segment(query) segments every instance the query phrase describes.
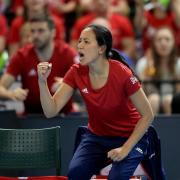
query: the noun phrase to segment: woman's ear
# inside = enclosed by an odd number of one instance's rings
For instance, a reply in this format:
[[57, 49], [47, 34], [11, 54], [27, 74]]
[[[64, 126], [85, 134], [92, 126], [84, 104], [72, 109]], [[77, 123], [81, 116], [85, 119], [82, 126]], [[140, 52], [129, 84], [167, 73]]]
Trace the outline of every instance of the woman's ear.
[[101, 45], [99, 48], [99, 54], [104, 54], [106, 50], [106, 46], [105, 45]]

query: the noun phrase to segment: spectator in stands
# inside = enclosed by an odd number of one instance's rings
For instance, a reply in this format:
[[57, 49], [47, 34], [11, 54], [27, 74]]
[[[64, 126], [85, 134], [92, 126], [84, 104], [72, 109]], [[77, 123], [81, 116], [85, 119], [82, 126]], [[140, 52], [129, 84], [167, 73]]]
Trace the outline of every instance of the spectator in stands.
[[22, 16], [24, 11], [24, 0], [11, 0], [10, 5], [10, 9], [11, 13], [15, 14], [13, 15], [16, 16]]
[[128, 4], [128, 0], [111, 0], [111, 10], [114, 14], [115, 13], [125, 16], [128, 16], [130, 12], [130, 8]]
[[2, 12], [2, 15], [5, 11], [7, 7], [7, 3], [8, 4], [6, 1], [2, 0], [0, 0], [0, 15]]
[[0, 14], [0, 75], [3, 72], [5, 65], [8, 59], [8, 54], [6, 50], [6, 39], [8, 31], [8, 28], [6, 19], [4, 15], [2, 14]]
[[176, 43], [178, 47], [178, 53], [180, 56], [180, 8], [179, 3], [180, 5], [180, 0], [175, 0], [171, 1], [172, 12], [174, 12], [175, 23], [174, 27], [175, 31], [176, 35], [175, 33], [176, 39]]
[[[8, 25], [10, 26], [12, 21], [16, 16], [20, 16], [23, 15], [24, 8], [23, 6], [24, 0], [0, 0], [0, 11], [3, 9], [3, 13], [6, 16]], [[3, 4], [3, 7], [2, 9], [1, 6], [1, 4]]]
[[[47, 78], [51, 75], [51, 68], [52, 68], [48, 62], [42, 62], [38, 64], [38, 70], [40, 94], [41, 101], [44, 112], [47, 117], [54, 117], [63, 107], [72, 95], [75, 89], [78, 88], [86, 103], [89, 119], [88, 130], [83, 139], [78, 147], [70, 164], [68, 175], [68, 180], [89, 180], [91, 176], [100, 170], [103, 165], [107, 162], [108, 158], [113, 161], [111, 170], [108, 179], [127, 180], [132, 176], [134, 171], [145, 155], [148, 143], [146, 131], [153, 119], [153, 115], [152, 110], [139, 82], [125, 62], [120, 57], [118, 52], [112, 49], [112, 36], [109, 30], [103, 26], [95, 25], [89, 25], [81, 33], [78, 43], [78, 50], [80, 58], [80, 64], [73, 65], [65, 76], [61, 86], [52, 98], [47, 85]], [[117, 56], [117, 60], [112, 59]]]
[[93, 4], [92, 0], [79, 0], [79, 7], [81, 16], [83, 15], [81, 14], [86, 14], [92, 11], [93, 11], [93, 5], [91, 4]]
[[154, 34], [156, 29], [163, 26], [167, 26], [174, 30], [175, 30], [175, 17], [169, 5], [169, 0], [165, 1], [167, 2], [166, 4], [162, 3], [164, 1], [156, 0], [151, 0], [148, 4], [144, 5], [144, 1], [142, 0], [136, 0], [136, 9], [135, 20], [134, 18], [136, 32], [142, 39], [142, 43], [143, 53], [147, 53], [145, 52], [149, 49], [151, 40]]
[[[154, 37], [152, 43], [151, 54], [145, 56], [138, 60], [136, 67], [136, 71], [139, 77], [142, 81], [150, 80], [152, 81], [175, 80], [179, 80], [180, 78], [180, 59], [178, 56], [176, 49], [175, 40], [173, 32], [169, 27], [162, 27], [158, 29], [157, 29], [154, 35]], [[180, 89], [179, 85], [176, 86], [170, 83], [164, 83], [160, 84], [153, 82], [151, 83], [153, 84], [146, 84], [145, 86], [148, 97], [153, 109], [154, 113], [159, 113], [161, 107], [163, 113], [170, 114], [171, 110], [171, 106], [170, 106], [174, 90], [178, 92]]]
[[93, 0], [92, 4], [93, 8], [93, 11], [82, 17], [77, 20], [72, 30], [71, 43], [72, 46], [75, 47], [77, 46], [77, 42], [80, 34], [84, 27], [89, 24], [93, 23], [93, 21], [97, 18], [103, 18], [107, 19], [108, 22], [113, 36], [113, 48], [117, 49], [124, 52], [125, 53], [133, 59], [135, 58], [135, 45], [134, 34], [132, 26], [128, 18], [118, 14], [114, 13], [111, 12], [110, 4], [110, 0], [105, 0], [107, 1], [101, 0]]
[[23, 24], [20, 30], [20, 44], [19, 42], [20, 46], [21, 47], [25, 46], [24, 45], [32, 43], [31, 32], [31, 24], [28, 22], [27, 22]]
[[[110, 4], [111, 12], [120, 14], [121, 15], [128, 16], [129, 14], [130, 9], [128, 4], [128, 0], [110, 0]], [[79, 0], [79, 4], [80, 4], [81, 11], [89, 12], [93, 11], [93, 5], [92, 7], [93, 1], [94, 0]]]
[[[45, 0], [25, 0], [24, 3], [24, 14], [25, 15], [16, 17], [12, 22], [12, 25], [11, 25], [8, 39], [9, 53], [11, 57], [13, 53], [17, 51], [20, 46], [20, 30], [22, 26], [28, 19], [43, 15], [46, 16], [51, 15], [48, 10], [47, 1]], [[55, 38], [58, 39], [64, 40], [65, 35], [63, 22], [62, 22], [60, 18], [54, 15], [52, 15], [52, 18], [55, 24], [56, 30], [56, 34]]]
[[[42, 110], [40, 102], [39, 93], [37, 71], [37, 64], [40, 62], [50, 62], [53, 66], [52, 73], [48, 80], [47, 84], [53, 94], [55, 90], [54, 87], [59, 83], [58, 77], [61, 78], [63, 77], [70, 67], [77, 59], [77, 55], [76, 51], [62, 41], [54, 41], [55, 31], [55, 26], [53, 21], [50, 17], [46, 16], [42, 16], [37, 18], [33, 18], [30, 20], [31, 32], [32, 44], [29, 44], [18, 50], [11, 58], [6, 71], [3, 75], [0, 81], [0, 98], [8, 99], [16, 101], [20, 101], [24, 102], [25, 108], [25, 113], [42, 113]], [[19, 75], [22, 83], [22, 87], [12, 90], [8, 89], [16, 80]], [[72, 103], [70, 101], [62, 111], [62, 112], [66, 114], [73, 111]]]
[[51, 12], [62, 19], [64, 24], [66, 33], [65, 32], [66, 37], [66, 41], [69, 42], [69, 37], [71, 33], [71, 30], [73, 25], [76, 20], [76, 12], [78, 4], [78, 0], [48, 0], [48, 5]]

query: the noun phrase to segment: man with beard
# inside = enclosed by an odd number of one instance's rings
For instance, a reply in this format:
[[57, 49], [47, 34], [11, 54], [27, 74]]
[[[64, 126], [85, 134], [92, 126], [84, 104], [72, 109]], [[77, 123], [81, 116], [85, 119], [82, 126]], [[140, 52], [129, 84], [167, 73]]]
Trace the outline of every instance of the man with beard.
[[[38, 85], [37, 64], [44, 61], [48, 62], [53, 65], [52, 73], [48, 80], [47, 84], [53, 94], [58, 87], [61, 82], [61, 80], [72, 64], [76, 62], [77, 58], [77, 54], [75, 50], [65, 43], [59, 40], [58, 41], [54, 40], [55, 32], [54, 23], [50, 17], [40, 16], [42, 17], [37, 17], [30, 20], [32, 44], [26, 45], [20, 49], [14, 54], [10, 60], [6, 71], [3, 75], [0, 80], [0, 99], [8, 99], [16, 101], [21, 101], [24, 103], [25, 111], [24, 113], [42, 113], [42, 107], [41, 109], [39, 90]], [[73, 111], [72, 102], [71, 100], [61, 112], [67, 114]], [[22, 86], [12, 90], [10, 87], [16, 80], [19, 76], [21, 81]]]

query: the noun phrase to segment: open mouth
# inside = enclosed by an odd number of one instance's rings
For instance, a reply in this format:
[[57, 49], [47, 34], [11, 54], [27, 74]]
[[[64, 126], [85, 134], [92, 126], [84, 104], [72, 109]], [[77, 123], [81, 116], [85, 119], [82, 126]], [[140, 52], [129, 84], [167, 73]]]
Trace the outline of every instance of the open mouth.
[[81, 60], [84, 56], [85, 55], [81, 52], [79, 52], [79, 56]]
[[79, 56], [82, 57], [84, 57], [84, 54], [80, 52], [79, 51]]

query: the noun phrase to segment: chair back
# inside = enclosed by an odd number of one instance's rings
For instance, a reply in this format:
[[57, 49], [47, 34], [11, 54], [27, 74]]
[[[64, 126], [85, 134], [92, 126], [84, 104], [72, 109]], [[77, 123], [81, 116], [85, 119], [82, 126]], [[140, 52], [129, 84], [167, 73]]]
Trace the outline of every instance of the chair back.
[[36, 169], [56, 168], [56, 175], [60, 175], [60, 127], [59, 126], [55, 127], [39, 129], [0, 129], [0, 169], [33, 169], [38, 168]]

